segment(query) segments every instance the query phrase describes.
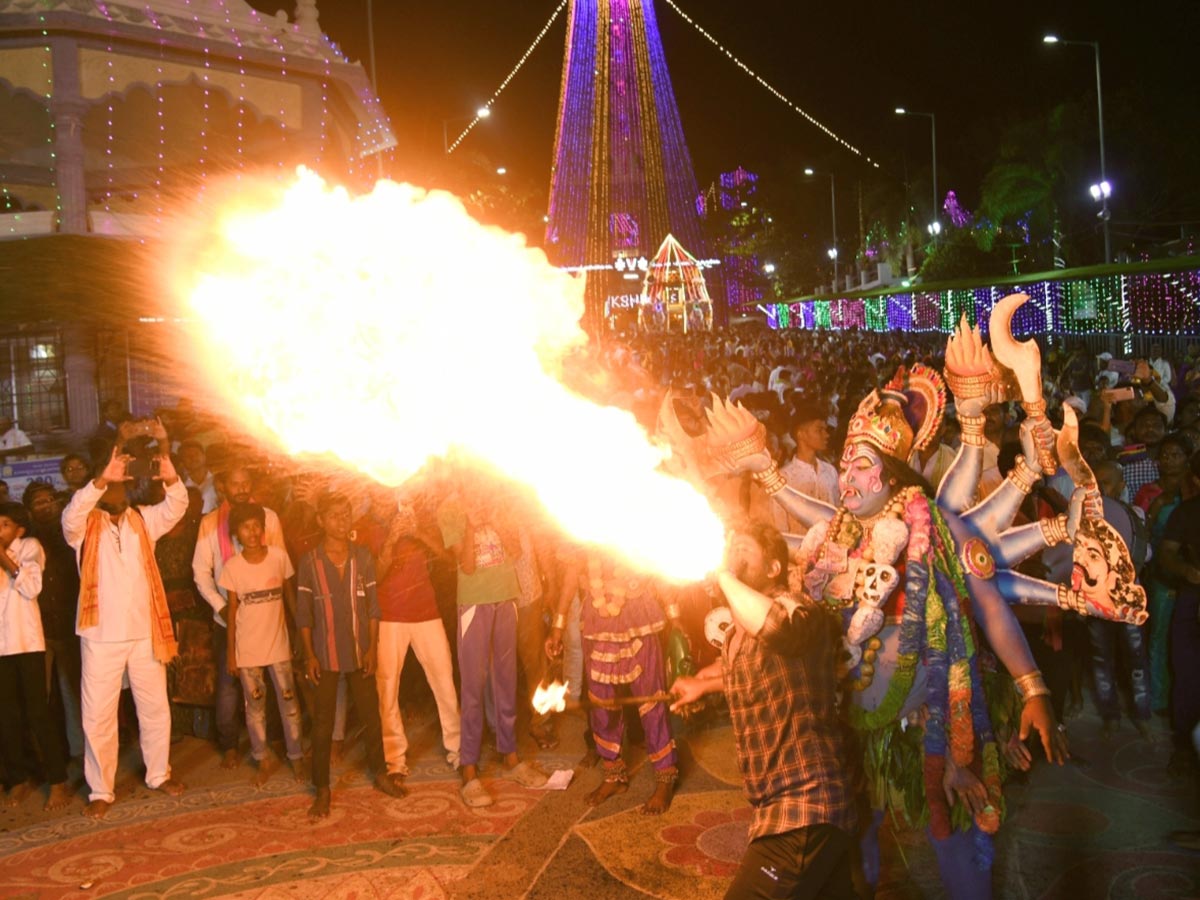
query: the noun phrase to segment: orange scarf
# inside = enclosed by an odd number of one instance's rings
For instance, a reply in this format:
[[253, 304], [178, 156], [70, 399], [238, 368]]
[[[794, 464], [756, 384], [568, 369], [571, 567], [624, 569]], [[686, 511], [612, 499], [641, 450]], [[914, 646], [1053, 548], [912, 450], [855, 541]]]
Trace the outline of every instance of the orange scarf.
[[[142, 516], [131, 508], [125, 514], [140, 543], [143, 571], [150, 589], [152, 642], [155, 659], [166, 664], [179, 654], [165, 592], [155, 558], [153, 545], [150, 540]], [[82, 549], [78, 628], [82, 630], [98, 625], [98, 574], [99, 546], [108, 513], [96, 507], [88, 515]]]

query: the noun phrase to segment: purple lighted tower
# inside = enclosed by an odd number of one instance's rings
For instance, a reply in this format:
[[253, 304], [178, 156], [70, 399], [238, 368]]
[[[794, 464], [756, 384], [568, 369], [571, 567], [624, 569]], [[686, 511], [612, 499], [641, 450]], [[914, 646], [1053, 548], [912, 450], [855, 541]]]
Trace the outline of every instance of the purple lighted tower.
[[690, 253], [702, 259], [708, 254], [697, 209], [698, 190], [665, 59], [652, 0], [571, 0], [563, 71], [549, 209], [546, 248], [552, 262], [565, 267], [588, 268], [587, 306], [583, 325], [594, 334], [602, 331], [605, 309], [626, 304], [642, 288], [625, 263], [613, 266], [620, 257], [634, 262], [652, 257], [667, 234], [673, 234]]

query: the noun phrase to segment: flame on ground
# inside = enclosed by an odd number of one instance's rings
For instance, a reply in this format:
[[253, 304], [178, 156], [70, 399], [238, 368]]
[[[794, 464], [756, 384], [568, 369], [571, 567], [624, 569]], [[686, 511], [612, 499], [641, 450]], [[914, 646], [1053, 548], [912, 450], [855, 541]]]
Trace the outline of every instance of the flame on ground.
[[185, 253], [175, 260], [168, 277], [202, 325], [207, 376], [227, 406], [255, 431], [267, 433], [288, 453], [331, 454], [384, 484], [399, 485], [431, 458], [458, 449], [533, 489], [545, 509], [575, 540], [607, 546], [634, 567], [680, 581], [701, 578], [721, 560], [723, 525], [693, 486], [658, 471], [664, 455], [627, 411], [596, 405], [565, 388], [555, 376], [564, 355], [588, 340], [579, 326], [583, 283], [550, 266], [542, 252], [524, 246], [524, 238], [482, 226], [451, 195], [383, 181], [368, 195], [353, 197], [303, 168], [289, 187], [243, 178], [215, 216], [179, 236]]
[[555, 681], [545, 686], [540, 685], [536, 688], [532, 700], [532, 706], [535, 712], [542, 715], [552, 712], [564, 712], [566, 705], [567, 684]]

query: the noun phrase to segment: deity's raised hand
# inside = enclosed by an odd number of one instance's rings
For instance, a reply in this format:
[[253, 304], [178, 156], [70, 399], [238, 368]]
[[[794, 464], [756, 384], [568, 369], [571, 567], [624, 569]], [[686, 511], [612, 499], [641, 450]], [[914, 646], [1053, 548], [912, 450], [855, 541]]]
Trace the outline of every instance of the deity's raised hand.
[[756, 473], [765, 472], [773, 466], [774, 462], [766, 446], [766, 429], [748, 410], [739, 404], [726, 403], [713, 393], [713, 409], [705, 411], [709, 424], [708, 439], [713, 458], [729, 473], [751, 472]]
[[1007, 399], [1005, 387], [1000, 377], [999, 369], [988, 348], [983, 342], [979, 329], [970, 325], [964, 313], [956, 328], [947, 341], [944, 373], [946, 382], [954, 396], [957, 411], [961, 415], [974, 417], [982, 415], [987, 406]]

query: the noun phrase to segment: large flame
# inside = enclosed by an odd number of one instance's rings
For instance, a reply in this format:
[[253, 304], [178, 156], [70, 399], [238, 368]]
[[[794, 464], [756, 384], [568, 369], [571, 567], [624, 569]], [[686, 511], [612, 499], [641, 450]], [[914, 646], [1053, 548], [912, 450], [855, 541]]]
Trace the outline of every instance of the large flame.
[[192, 251], [173, 266], [172, 279], [199, 319], [208, 342], [206, 376], [245, 423], [270, 435], [289, 453], [331, 454], [385, 484], [400, 484], [434, 456], [460, 449], [529, 487], [565, 531], [579, 541], [605, 545], [635, 567], [677, 580], [697, 579], [716, 566], [722, 550], [722, 523], [693, 487], [658, 470], [664, 456], [628, 411], [596, 405], [567, 389], [554, 376], [564, 355], [587, 340], [579, 325], [583, 283], [550, 266], [542, 252], [525, 247], [523, 239], [476, 223], [453, 196], [383, 181], [369, 195], [354, 197], [303, 169], [287, 189], [239, 181], [237, 194], [201, 232], [180, 238]]

